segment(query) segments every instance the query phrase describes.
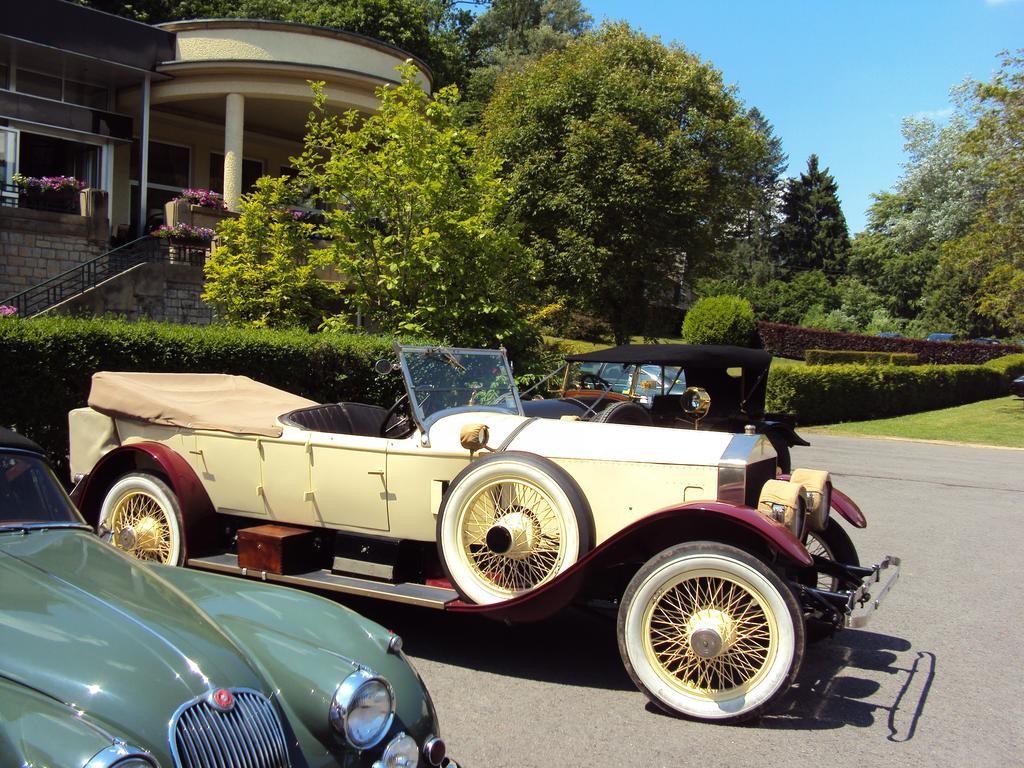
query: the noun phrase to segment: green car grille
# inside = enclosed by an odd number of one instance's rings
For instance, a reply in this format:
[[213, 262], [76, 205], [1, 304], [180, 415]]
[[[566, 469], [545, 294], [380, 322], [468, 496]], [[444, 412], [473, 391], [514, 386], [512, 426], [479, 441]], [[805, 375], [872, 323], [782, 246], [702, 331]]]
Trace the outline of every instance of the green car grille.
[[290, 764], [283, 728], [277, 712], [269, 700], [259, 692], [249, 689], [230, 689], [231, 707], [217, 706], [217, 698], [223, 691], [197, 698], [183, 705], [175, 714], [170, 723], [170, 743], [177, 768], [220, 768], [225, 765], [234, 768], [289, 768]]

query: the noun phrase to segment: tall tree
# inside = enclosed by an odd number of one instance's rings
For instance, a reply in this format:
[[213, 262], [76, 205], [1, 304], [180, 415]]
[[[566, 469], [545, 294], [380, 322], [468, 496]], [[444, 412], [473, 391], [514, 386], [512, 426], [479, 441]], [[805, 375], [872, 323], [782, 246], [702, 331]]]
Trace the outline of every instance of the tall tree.
[[658, 300], [682, 258], [694, 273], [704, 267], [726, 233], [752, 201], [754, 168], [766, 152], [764, 138], [755, 129], [719, 72], [678, 46], [666, 46], [621, 24], [610, 24], [502, 79], [482, 119], [490, 149], [504, 160], [512, 189], [511, 210], [523, 227], [523, 242], [542, 264], [544, 284], [578, 308], [609, 318], [618, 342], [644, 330], [648, 304]]
[[967, 160], [981, 160], [990, 187], [976, 219], [965, 234], [944, 244], [926, 310], [926, 318], [947, 318], [953, 327], [966, 333], [1024, 335], [1024, 54], [1023, 50], [1015, 55], [1005, 55], [1000, 69], [991, 82], [975, 84], [970, 90], [970, 108], [977, 121], [965, 137], [964, 150]]
[[492, 94], [498, 80], [505, 72], [517, 71], [527, 64], [550, 52], [560, 49], [590, 29], [592, 18], [583, 8], [579, 0], [493, 0], [489, 8], [478, 16], [468, 34], [468, 46], [477, 63], [465, 80], [465, 96], [461, 109], [463, 120], [476, 123]]
[[[379, 88], [380, 112], [366, 119], [354, 110], [338, 118], [324, 110], [324, 93], [318, 88], [302, 155], [293, 159], [299, 185], [314, 191], [314, 200], [325, 208], [326, 223], [318, 229], [328, 245], [310, 253], [311, 264], [331, 268], [346, 278], [343, 297], [349, 318], [359, 314], [375, 328], [389, 332], [428, 335], [436, 339], [473, 346], [515, 342], [521, 331], [532, 266], [502, 215], [508, 191], [497, 174], [499, 162], [477, 149], [476, 135], [457, 126], [454, 113], [458, 90], [449, 85], [430, 97], [417, 85], [415, 67], [405, 65], [400, 86]], [[328, 324], [335, 327], [347, 321], [343, 315]]]
[[827, 274], [838, 276], [845, 270], [850, 248], [849, 233], [838, 195], [838, 186], [827, 168], [820, 169], [817, 155], [813, 154], [808, 158], [807, 171], [788, 181], [782, 203], [782, 220], [776, 240], [776, 251], [783, 269], [787, 271], [814, 269], [824, 270]]

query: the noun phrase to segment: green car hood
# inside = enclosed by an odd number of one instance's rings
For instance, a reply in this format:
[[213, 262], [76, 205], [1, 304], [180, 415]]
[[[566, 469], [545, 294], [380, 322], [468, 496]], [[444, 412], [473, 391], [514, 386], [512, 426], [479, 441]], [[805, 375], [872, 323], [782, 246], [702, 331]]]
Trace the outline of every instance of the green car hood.
[[247, 687], [269, 694], [266, 684], [227, 635], [182, 593], [152, 570], [129, 559], [85, 530], [51, 530], [0, 534], [0, 649], [0, 675], [74, 706], [124, 739], [151, 750], [167, 765], [168, 721], [181, 704], [218, 687]]

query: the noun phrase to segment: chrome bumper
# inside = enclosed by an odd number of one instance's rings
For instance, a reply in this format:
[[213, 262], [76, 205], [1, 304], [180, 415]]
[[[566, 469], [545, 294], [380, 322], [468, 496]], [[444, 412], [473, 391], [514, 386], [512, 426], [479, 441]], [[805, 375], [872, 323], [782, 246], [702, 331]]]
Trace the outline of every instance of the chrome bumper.
[[[851, 594], [850, 610], [847, 615], [846, 626], [856, 628], [865, 626], [880, 606], [883, 600], [899, 578], [901, 571], [901, 558], [889, 555], [880, 562], [872, 567], [872, 574], [867, 577], [859, 588]], [[883, 571], [889, 571], [884, 583], [882, 581]]]
[[838, 628], [845, 627], [857, 628], [865, 626], [899, 578], [901, 562], [900, 558], [889, 555], [873, 566], [857, 566], [841, 564], [815, 556], [815, 564], [820, 572], [834, 577], [850, 588], [839, 591], [829, 591], [813, 587], [794, 581], [789, 582], [803, 602], [804, 610], [808, 616], [814, 615]]

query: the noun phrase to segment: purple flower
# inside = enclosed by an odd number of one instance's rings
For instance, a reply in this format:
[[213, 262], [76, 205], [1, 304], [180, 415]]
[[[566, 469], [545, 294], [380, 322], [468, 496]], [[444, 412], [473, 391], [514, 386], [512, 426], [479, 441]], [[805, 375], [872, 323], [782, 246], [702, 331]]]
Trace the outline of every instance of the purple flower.
[[8, 305], [0, 305], [0, 317], [7, 317], [12, 316], [17, 314], [17, 310], [15, 307]]
[[198, 227], [185, 223], [179, 223], [171, 227], [165, 224], [160, 226], [150, 233], [154, 236], [169, 239], [209, 243], [214, 238], [215, 234], [213, 229], [205, 227]]
[[195, 205], [220, 210], [227, 210], [227, 206], [223, 199], [222, 195], [207, 189], [195, 188], [183, 189], [176, 200], [186, 200]]
[[13, 182], [21, 188], [42, 191], [79, 190], [85, 188], [86, 183], [71, 176], [62, 176], [31, 177], [15, 174], [12, 178]]

